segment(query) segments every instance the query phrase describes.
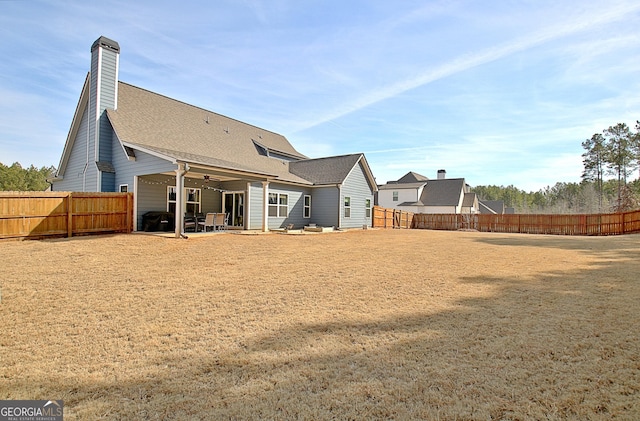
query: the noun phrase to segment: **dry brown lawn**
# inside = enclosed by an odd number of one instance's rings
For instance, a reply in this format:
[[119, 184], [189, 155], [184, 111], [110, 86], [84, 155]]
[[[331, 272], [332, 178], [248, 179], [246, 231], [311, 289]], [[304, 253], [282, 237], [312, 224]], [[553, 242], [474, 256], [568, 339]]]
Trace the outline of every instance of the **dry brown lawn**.
[[0, 335], [0, 399], [64, 399], [66, 420], [123, 419], [290, 419], [577, 420], [640, 419], [640, 235], [590, 238], [413, 230], [360, 230], [343, 233], [308, 235], [216, 235], [182, 240], [143, 235], [121, 235], [54, 240], [0, 242], [1, 270]]

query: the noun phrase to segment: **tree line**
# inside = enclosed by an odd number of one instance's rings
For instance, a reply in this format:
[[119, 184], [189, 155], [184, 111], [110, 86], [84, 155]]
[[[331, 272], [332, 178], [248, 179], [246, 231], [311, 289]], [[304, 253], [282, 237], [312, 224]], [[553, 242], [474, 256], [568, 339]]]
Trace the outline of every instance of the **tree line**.
[[[586, 181], [575, 183], [560, 182], [535, 192], [527, 192], [512, 185], [506, 186], [477, 186], [471, 189], [483, 200], [502, 200], [507, 207], [514, 208], [515, 213], [569, 214], [583, 214], [616, 212], [618, 208], [617, 203], [617, 180], [607, 180], [602, 183], [602, 196], [594, 182]], [[638, 199], [640, 195], [640, 180], [636, 180], [627, 184], [627, 188], [629, 200], [626, 202], [629, 206], [622, 211], [640, 208]]]
[[27, 168], [23, 168], [20, 163], [16, 162], [9, 167], [0, 162], [0, 191], [44, 191], [49, 187], [49, 183], [45, 180], [56, 170], [54, 166], [38, 168], [32, 165]]
[[477, 186], [472, 189], [481, 200], [502, 200], [507, 207], [514, 208], [515, 213], [591, 213], [623, 212], [640, 208], [640, 178], [629, 181], [634, 171], [640, 169], [640, 121], [636, 121], [635, 133], [624, 123], [619, 123], [606, 129], [601, 133], [596, 133], [590, 138], [581, 143], [585, 151], [582, 155], [584, 170], [581, 176], [582, 183], [568, 183], [560, 182], [535, 192], [526, 192], [513, 186]]

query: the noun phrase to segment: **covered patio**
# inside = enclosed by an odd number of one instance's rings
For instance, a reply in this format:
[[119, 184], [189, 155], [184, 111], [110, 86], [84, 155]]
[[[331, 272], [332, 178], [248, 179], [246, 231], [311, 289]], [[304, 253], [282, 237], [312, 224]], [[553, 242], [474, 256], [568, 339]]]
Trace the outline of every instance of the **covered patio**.
[[[257, 177], [253, 174], [244, 174], [240, 172], [224, 171], [214, 168], [178, 162], [176, 171], [137, 176], [134, 186], [136, 225], [137, 231], [172, 231], [177, 238], [189, 232], [193, 233], [204, 231], [209, 227], [205, 227], [206, 215], [210, 213], [217, 214], [214, 230], [267, 230], [267, 211], [260, 211], [269, 200], [262, 196], [268, 195], [269, 176]], [[157, 227], [149, 223], [150, 217], [160, 217], [161, 222]], [[250, 204], [253, 200], [252, 206], [258, 210], [252, 222], [250, 218]], [[219, 223], [220, 216], [224, 216], [224, 224]], [[257, 188], [260, 194], [256, 195]]]

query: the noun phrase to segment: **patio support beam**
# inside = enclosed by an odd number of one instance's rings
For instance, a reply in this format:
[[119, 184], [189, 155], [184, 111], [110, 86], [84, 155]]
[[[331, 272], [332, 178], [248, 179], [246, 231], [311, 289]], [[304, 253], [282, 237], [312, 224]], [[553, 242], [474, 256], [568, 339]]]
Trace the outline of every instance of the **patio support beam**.
[[135, 176], [134, 177], [133, 189], [134, 197], [133, 206], [134, 224], [133, 229], [134, 231], [138, 231], [138, 197], [139, 181], [139, 177], [141, 177], [137, 175]]
[[189, 168], [187, 164], [183, 163], [179, 163], [176, 170], [176, 202], [174, 219], [175, 223], [175, 237], [180, 239], [183, 234], [184, 218], [184, 201], [183, 197], [184, 183], [184, 176], [187, 172]]
[[262, 232], [268, 232], [269, 228], [268, 227], [268, 215], [269, 205], [268, 201], [269, 197], [269, 181], [262, 181], [263, 191], [263, 201], [262, 224]]

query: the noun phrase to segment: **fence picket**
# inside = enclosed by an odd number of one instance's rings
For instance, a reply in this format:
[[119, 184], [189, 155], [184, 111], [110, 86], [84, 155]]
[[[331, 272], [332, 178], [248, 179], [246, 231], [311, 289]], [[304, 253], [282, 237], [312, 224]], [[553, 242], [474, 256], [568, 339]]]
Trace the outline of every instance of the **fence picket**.
[[0, 192], [0, 238], [40, 238], [54, 236], [71, 236], [80, 234], [114, 232], [131, 232], [133, 223], [133, 193], [38, 192]]
[[465, 214], [417, 214], [374, 206], [373, 227], [384, 228], [404, 228], [446, 230], [473, 229], [484, 232], [520, 233], [537, 234], [572, 235], [616, 235], [640, 232], [640, 210], [631, 212], [612, 214], [569, 214], [565, 215], [537, 214], [477, 214], [473, 215]]

